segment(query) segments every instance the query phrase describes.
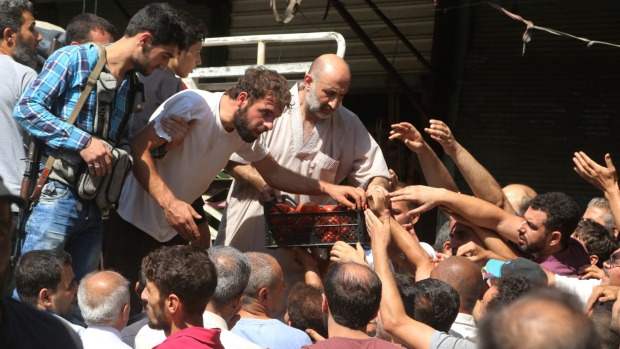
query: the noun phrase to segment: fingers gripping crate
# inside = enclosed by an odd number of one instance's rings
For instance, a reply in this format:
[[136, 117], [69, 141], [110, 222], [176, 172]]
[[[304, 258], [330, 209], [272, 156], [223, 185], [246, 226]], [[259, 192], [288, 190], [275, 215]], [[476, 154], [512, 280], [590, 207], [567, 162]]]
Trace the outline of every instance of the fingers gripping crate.
[[[274, 201], [264, 201], [264, 208], [266, 235], [266, 247], [270, 248], [299, 246], [304, 247], [322, 247], [331, 246], [337, 241], [342, 241], [353, 244], [357, 242], [364, 243], [364, 237], [366, 233], [363, 211], [359, 210], [352, 210], [325, 212], [297, 212], [285, 207], [290, 205], [279, 204]], [[289, 201], [297, 207], [295, 201], [285, 196], [285, 200]]]

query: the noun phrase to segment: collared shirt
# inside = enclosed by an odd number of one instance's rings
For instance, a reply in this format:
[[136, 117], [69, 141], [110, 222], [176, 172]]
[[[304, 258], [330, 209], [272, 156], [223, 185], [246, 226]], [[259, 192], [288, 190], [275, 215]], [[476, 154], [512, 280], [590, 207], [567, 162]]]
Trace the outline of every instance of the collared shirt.
[[[82, 150], [92, 136], [88, 133], [92, 132], [96, 106], [95, 87], [91, 92], [73, 125], [67, 123], [71, 113], [86, 85], [87, 80], [98, 60], [99, 53], [93, 43], [78, 46], [70, 45], [55, 51], [46, 62], [42, 71], [32, 84], [25, 90], [14, 110], [14, 117], [28, 132], [44, 141], [49, 148], [62, 148], [77, 151]], [[111, 106], [111, 116], [109, 136], [116, 139], [120, 124], [127, 108], [130, 85], [130, 73], [127, 73], [116, 91], [116, 95]]]
[[457, 316], [450, 329], [450, 334], [458, 334], [463, 338], [475, 343], [477, 342], [477, 326], [472, 315], [462, 313], [458, 313]]
[[74, 324], [62, 317], [50, 311], [44, 311], [48, 313], [49, 313], [74, 330], [77, 334], [81, 336], [85, 330], [85, 328], [79, 325]]
[[90, 326], [81, 334], [80, 338], [82, 341], [84, 349], [131, 349], [131, 347], [124, 343], [121, 338], [121, 333], [116, 328], [110, 327], [94, 326]]

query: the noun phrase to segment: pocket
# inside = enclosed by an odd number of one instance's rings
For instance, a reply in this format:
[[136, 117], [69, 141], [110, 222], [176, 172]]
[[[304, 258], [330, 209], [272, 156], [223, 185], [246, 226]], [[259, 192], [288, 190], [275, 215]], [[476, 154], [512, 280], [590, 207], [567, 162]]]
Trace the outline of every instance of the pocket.
[[48, 181], [42, 189], [41, 194], [39, 200], [40, 203], [44, 203], [46, 202], [50, 203], [67, 196], [70, 189], [66, 185], [62, 185], [62, 184], [55, 181]]
[[339, 165], [340, 161], [333, 159], [324, 153], [319, 151], [311, 162], [310, 166], [312, 170], [311, 171], [311, 178], [322, 180], [330, 183], [334, 183], [336, 175]]

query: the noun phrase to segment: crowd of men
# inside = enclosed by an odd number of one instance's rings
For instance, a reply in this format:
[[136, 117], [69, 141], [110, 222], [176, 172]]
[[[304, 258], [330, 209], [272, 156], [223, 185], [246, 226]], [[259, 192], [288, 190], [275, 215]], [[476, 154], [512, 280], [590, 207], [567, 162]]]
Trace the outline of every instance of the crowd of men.
[[[66, 45], [51, 53], [41, 68], [37, 66], [37, 49], [42, 37], [37, 30], [32, 4], [26, 0], [0, 0], [0, 70], [4, 75], [0, 100], [0, 279], [4, 296], [0, 301], [0, 347], [5, 348], [356, 348], [620, 348], [620, 248], [616, 221], [620, 223], [620, 191], [617, 174], [609, 153], [602, 166], [582, 152], [574, 153], [575, 172], [603, 193], [592, 200], [584, 213], [567, 193], [537, 193], [525, 184], [501, 185], [455, 138], [446, 123], [433, 119], [424, 131], [453, 160], [474, 195], [463, 195], [420, 131], [406, 121], [392, 126], [390, 140], [399, 140], [418, 157], [427, 185], [404, 185], [389, 168], [378, 145], [355, 114], [341, 104], [352, 78], [346, 61], [329, 53], [315, 59], [303, 79], [291, 85], [280, 73], [261, 67], [250, 68], [225, 92], [201, 91], [183, 81], [198, 64], [206, 31], [201, 21], [164, 3], [151, 3], [133, 15], [120, 39], [111, 23], [90, 13], [75, 17], [66, 28]], [[365, 247], [336, 242], [326, 257], [305, 248], [265, 249], [263, 201], [286, 194], [299, 202], [336, 203], [363, 211], [370, 242]], [[101, 178], [113, 172], [117, 162], [106, 142], [117, 143], [128, 142], [134, 162], [117, 204], [110, 208], [82, 195], [78, 188], [77, 171]], [[217, 237], [212, 244], [202, 196], [223, 168], [234, 177]], [[433, 246], [418, 240], [414, 226], [420, 214], [439, 206], [447, 222], [438, 231]], [[21, 186], [33, 143], [44, 158], [57, 158], [52, 166], [34, 174], [35, 196]], [[114, 83], [112, 99], [104, 100], [101, 80], [90, 94], [82, 94], [102, 54], [107, 58], [103, 71]], [[68, 121], [75, 107], [83, 103], [75, 121]]]

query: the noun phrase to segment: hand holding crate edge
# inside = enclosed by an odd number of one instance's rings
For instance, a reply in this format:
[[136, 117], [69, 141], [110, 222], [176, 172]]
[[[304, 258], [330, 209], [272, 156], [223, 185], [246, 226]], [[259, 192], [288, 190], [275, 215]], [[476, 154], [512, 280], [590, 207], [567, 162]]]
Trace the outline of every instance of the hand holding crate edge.
[[321, 206], [311, 202], [299, 204], [287, 195], [283, 195], [281, 202], [274, 199], [264, 202], [264, 208], [266, 236], [266, 247], [271, 248], [299, 246], [306, 247], [321, 247], [332, 246], [337, 240], [352, 244], [357, 242], [364, 243], [365, 226], [363, 212], [358, 210], [351, 210], [342, 205], [325, 205]]

